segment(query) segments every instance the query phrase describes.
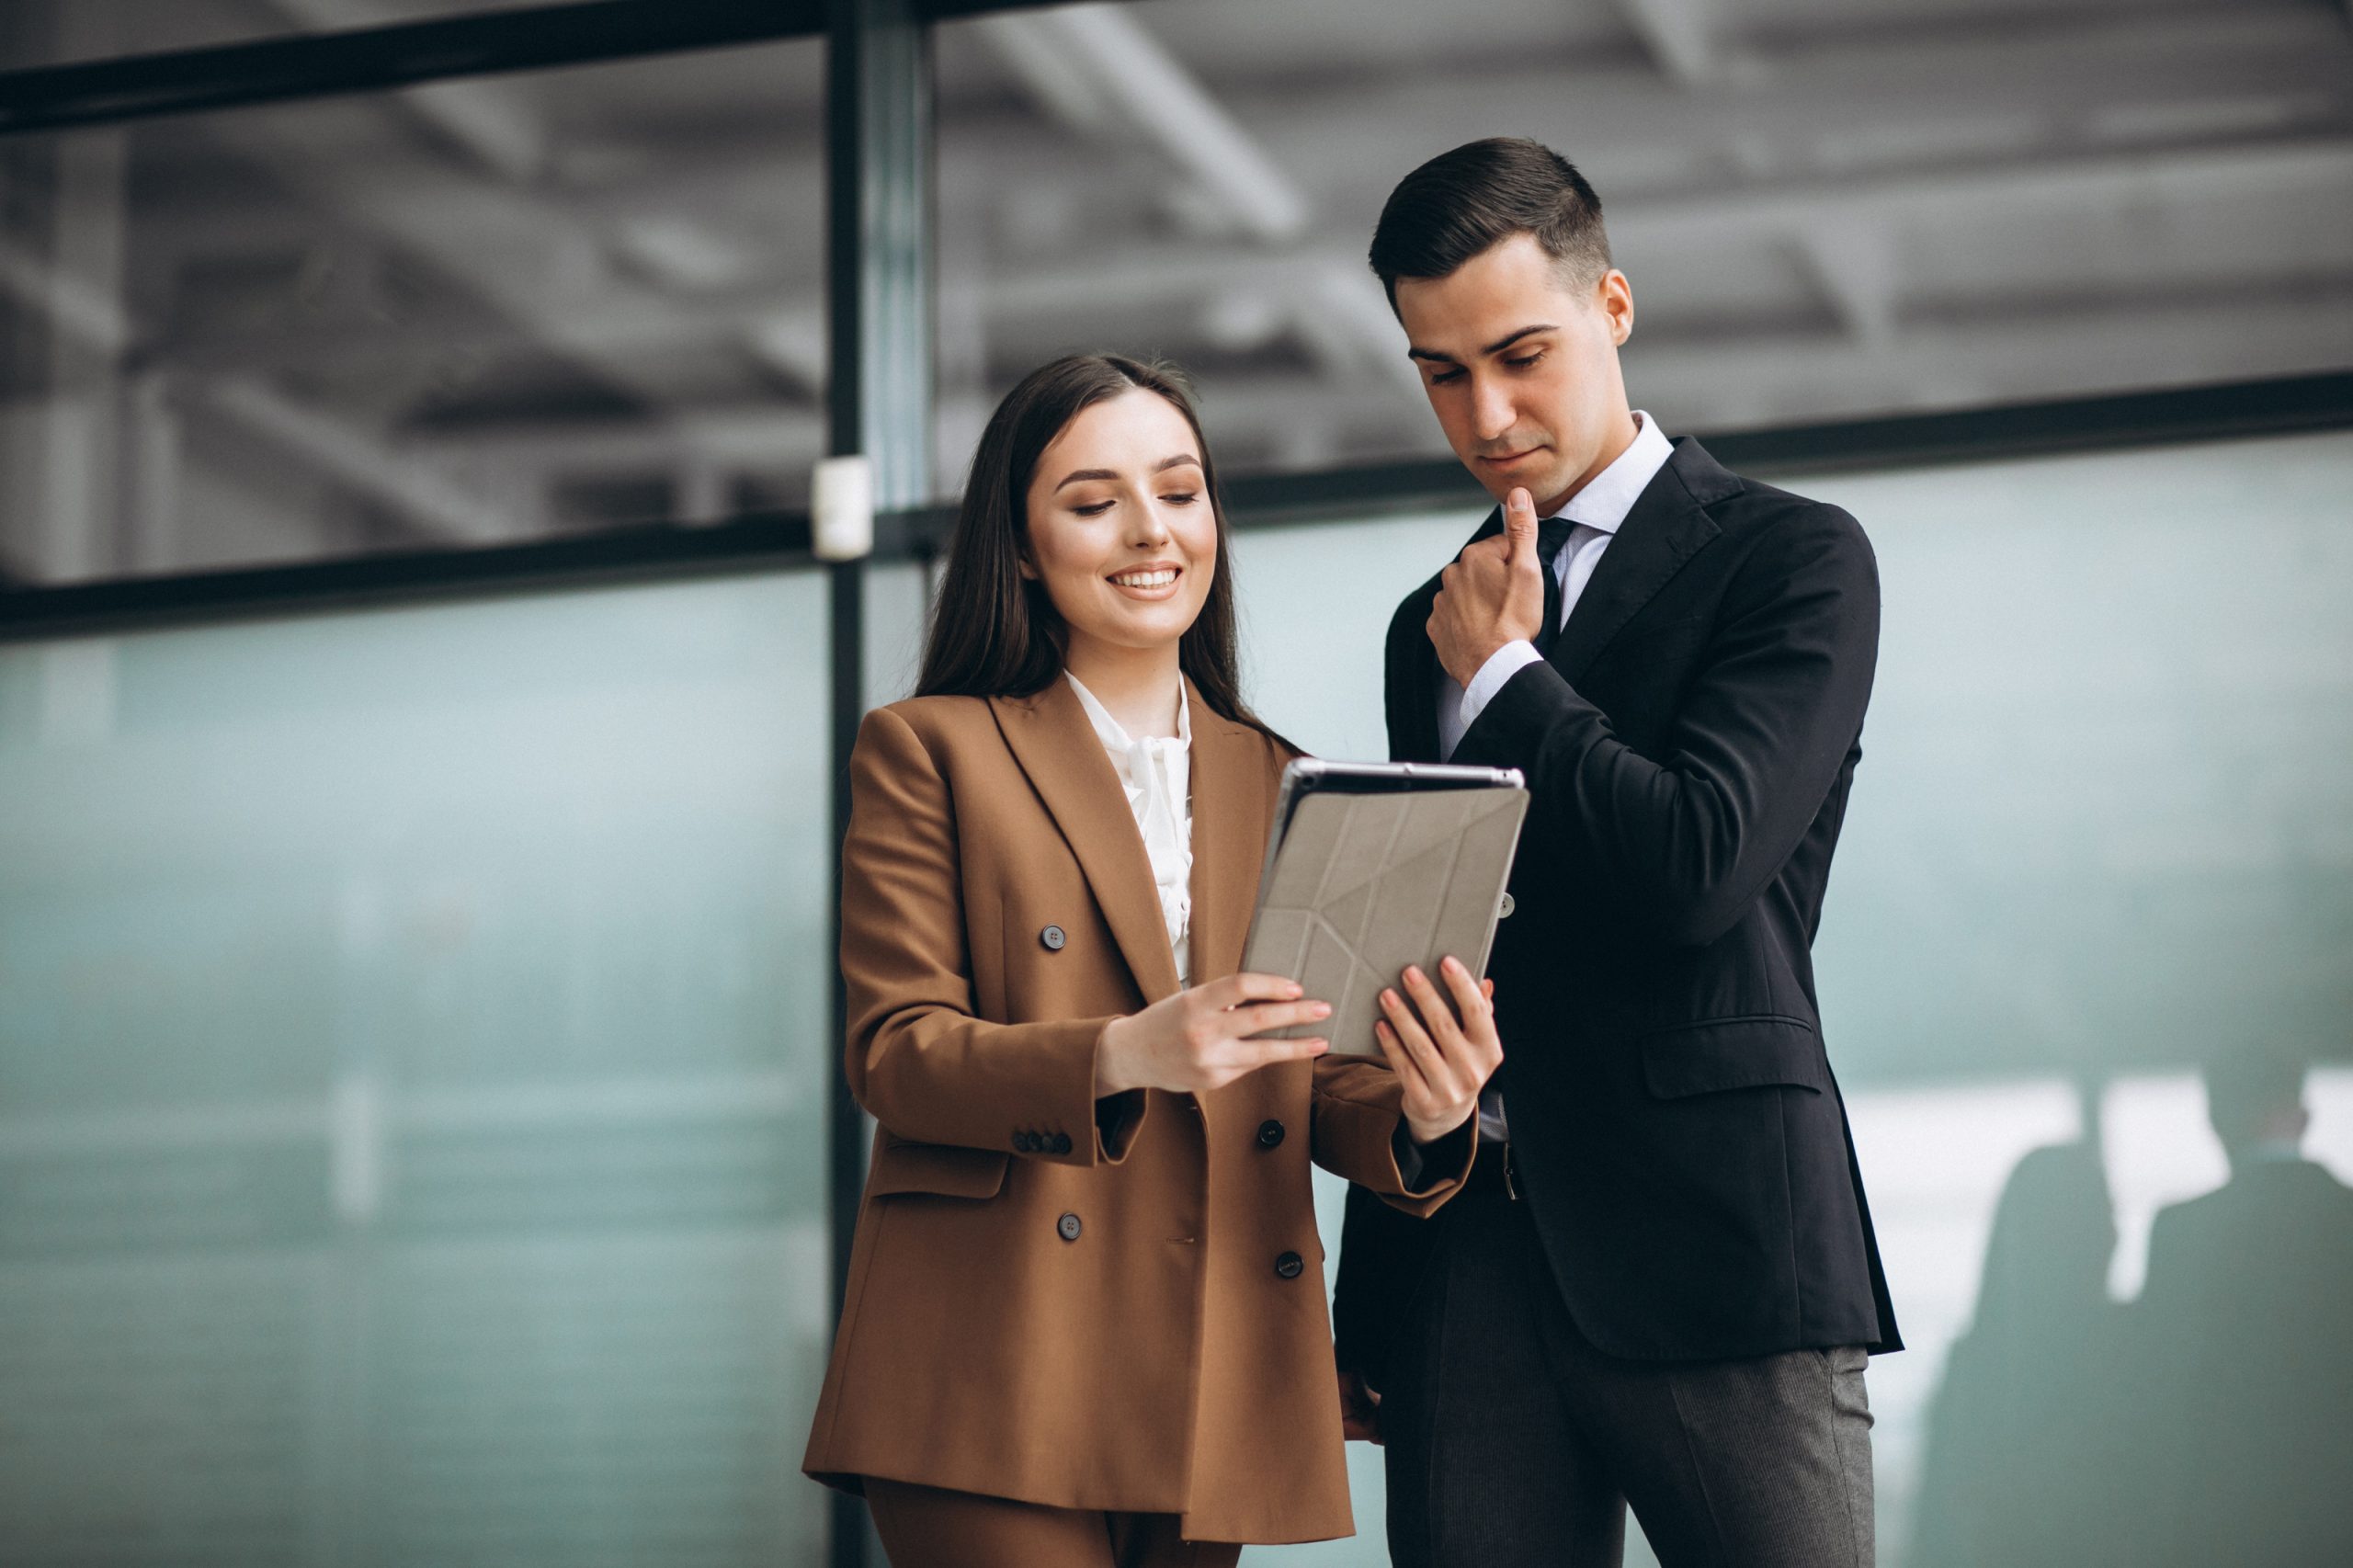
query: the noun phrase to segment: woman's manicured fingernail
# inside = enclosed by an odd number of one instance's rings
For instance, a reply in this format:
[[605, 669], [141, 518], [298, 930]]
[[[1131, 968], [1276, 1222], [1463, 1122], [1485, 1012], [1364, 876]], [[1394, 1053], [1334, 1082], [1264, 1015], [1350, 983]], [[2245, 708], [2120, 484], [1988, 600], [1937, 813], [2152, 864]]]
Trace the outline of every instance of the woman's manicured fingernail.
[[1381, 994], [1381, 999], [1384, 1006], [1394, 1008], [1400, 1005], [1399, 997], [1392, 989], [1384, 988]]
[[1442, 960], [1442, 967], [1449, 974], [1458, 974], [1465, 972], [1463, 966], [1453, 956], [1449, 956]]
[[1318, 1018], [1328, 1017], [1332, 1010], [1330, 1005], [1322, 1002], [1318, 1002], [1312, 1005], [1311, 1011], [1312, 1016]]
[[1286, 994], [1290, 998], [1296, 999], [1303, 994], [1303, 986], [1297, 983], [1291, 983], [1286, 986]]

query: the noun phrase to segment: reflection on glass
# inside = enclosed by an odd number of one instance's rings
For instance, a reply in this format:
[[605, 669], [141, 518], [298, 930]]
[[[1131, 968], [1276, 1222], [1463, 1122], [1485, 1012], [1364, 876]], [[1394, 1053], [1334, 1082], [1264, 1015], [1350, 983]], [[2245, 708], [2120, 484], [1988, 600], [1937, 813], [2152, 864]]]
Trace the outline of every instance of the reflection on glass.
[[2104, 1287], [2115, 1230], [2097, 1151], [2079, 1142], [2034, 1150], [2013, 1172], [1998, 1210], [1972, 1329], [1953, 1348], [1932, 1411], [1911, 1563], [1934, 1567], [2120, 1561], [2159, 1565], [2323, 1562], [2344, 1547], [2353, 1518], [2342, 1481], [2353, 1374], [2353, 1190], [2304, 1150], [2312, 1120], [2303, 1061], [2256, 1047], [2218, 1058], [2204, 1073], [2207, 1117], [2231, 1173], [2219, 1188], [2161, 1209], [2149, 1239], [2147, 1280], [2136, 1302], [2114, 1304]]
[[822, 582], [740, 579], [0, 650], [0, 1560], [16, 1562], [763, 1564], [816, 1559], [823, 1496], [793, 1475], [829, 1329], [824, 1193], [829, 925]]
[[[2341, 1457], [2353, 1443], [2353, 541], [2341, 522], [2353, 437], [2340, 435], [1781, 483], [1853, 510], [1877, 547], [1886, 608], [1878, 684], [1816, 958], [1831, 1059], [1847, 1094], [1876, 1224], [1910, 1348], [1870, 1368], [1882, 1564], [2323, 1562], [2353, 1531]], [[1451, 555], [1480, 520], [1468, 514], [1242, 533], [1234, 551], [1254, 703], [1309, 750], [1337, 756], [1383, 756], [1381, 639], [1395, 602]], [[1365, 1449], [1352, 1454], [1359, 1538], [1284, 1558], [1337, 1568], [1382, 1562], [1380, 1466]]]
[[748, 507], [798, 505], [818, 450], [824, 352], [820, 298], [819, 45], [790, 41], [0, 140], [0, 586], [387, 551], [514, 543], [638, 521], [709, 521]]

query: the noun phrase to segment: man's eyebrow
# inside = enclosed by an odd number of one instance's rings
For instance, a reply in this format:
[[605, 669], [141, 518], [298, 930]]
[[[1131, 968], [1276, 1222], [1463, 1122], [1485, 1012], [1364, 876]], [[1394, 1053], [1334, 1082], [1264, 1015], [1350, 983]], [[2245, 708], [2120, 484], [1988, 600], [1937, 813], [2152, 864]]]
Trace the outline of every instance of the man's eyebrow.
[[[1482, 355], [1495, 355], [1529, 335], [1557, 330], [1556, 324], [1540, 323], [1522, 327], [1479, 350]], [[1438, 363], [1453, 365], [1461, 363], [1451, 356], [1418, 347], [1410, 347], [1407, 358]]]
[[[1115, 471], [1105, 469], [1088, 469], [1073, 472], [1055, 486], [1055, 492], [1073, 483], [1087, 481], [1116, 481], [1120, 476]], [[1156, 474], [1181, 466], [1200, 466], [1201, 460], [1192, 452], [1181, 452], [1160, 460], [1150, 472]]]

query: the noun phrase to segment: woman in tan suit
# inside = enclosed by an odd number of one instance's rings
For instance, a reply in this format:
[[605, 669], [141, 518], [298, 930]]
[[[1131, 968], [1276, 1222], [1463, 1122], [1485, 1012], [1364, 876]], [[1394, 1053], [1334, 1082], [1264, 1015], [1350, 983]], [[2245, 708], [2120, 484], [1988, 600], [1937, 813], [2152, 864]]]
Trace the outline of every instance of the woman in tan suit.
[[[1229, 563], [1210, 458], [1185, 393], [1158, 369], [1115, 357], [1074, 357], [1035, 371], [997, 409], [979, 444], [915, 698], [868, 714], [852, 756], [853, 815], [843, 852], [848, 1081], [879, 1124], [836, 1340], [803, 1468], [865, 1496], [896, 1568], [1102, 1568], [1232, 1563], [1242, 1543], [1301, 1541], [1351, 1534], [1342, 1431], [1309, 1172], [1310, 1158], [1420, 1214], [1443, 1203], [1471, 1166], [1477, 1090], [1500, 1059], [1485, 991], [1450, 960], [1439, 978], [1410, 972], [1381, 1033], [1389, 1062], [1324, 1058], [1325, 1041], [1248, 1037], [1329, 1014], [1284, 978], [1236, 972], [1287, 746], [1239, 700]], [[1399, 1159], [1435, 1176], [1410, 1190]]]

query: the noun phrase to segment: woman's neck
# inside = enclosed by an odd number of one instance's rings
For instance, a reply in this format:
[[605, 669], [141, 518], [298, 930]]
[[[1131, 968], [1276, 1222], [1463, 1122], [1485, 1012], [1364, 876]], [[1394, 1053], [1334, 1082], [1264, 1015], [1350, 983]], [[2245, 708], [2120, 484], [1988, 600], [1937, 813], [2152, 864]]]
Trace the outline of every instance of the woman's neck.
[[1074, 634], [1065, 653], [1065, 665], [1131, 738], [1171, 737], [1177, 735], [1177, 709], [1182, 691], [1177, 645], [1174, 642], [1159, 647], [1139, 649], [1108, 646]]

